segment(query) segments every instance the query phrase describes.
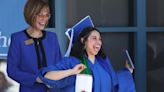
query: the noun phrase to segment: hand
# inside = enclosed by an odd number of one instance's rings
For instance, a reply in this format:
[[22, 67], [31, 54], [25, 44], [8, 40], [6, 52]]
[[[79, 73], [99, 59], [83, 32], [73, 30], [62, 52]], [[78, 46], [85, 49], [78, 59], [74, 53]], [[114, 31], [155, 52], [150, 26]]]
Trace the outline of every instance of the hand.
[[125, 66], [132, 74], [133, 72], [133, 68], [130, 67], [127, 60], [126, 61]]
[[38, 77], [37, 76], [36, 82], [41, 83], [43, 83], [43, 81]]
[[78, 74], [86, 68], [87, 67], [83, 64], [78, 64], [73, 68], [74, 74]]

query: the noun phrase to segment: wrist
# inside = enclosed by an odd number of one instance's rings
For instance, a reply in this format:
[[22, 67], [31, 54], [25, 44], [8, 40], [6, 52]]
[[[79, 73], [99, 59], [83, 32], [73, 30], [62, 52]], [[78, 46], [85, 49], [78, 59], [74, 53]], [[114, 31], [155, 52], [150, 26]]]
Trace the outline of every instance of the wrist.
[[70, 70], [70, 75], [75, 75], [76, 73], [74, 69], [70, 69], [69, 72]]

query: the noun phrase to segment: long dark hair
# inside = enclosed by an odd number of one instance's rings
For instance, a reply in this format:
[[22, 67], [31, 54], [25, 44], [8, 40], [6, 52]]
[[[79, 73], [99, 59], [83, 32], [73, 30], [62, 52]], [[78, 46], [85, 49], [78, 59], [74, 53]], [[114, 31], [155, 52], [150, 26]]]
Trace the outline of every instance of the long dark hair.
[[[77, 38], [77, 39], [73, 45], [73, 47], [72, 47], [70, 55], [80, 59], [82, 56], [87, 55], [87, 54], [84, 48], [85, 44], [84, 44], [86, 40], [87, 40], [91, 33], [91, 32], [96, 30], [96, 31], [100, 33], [100, 37], [101, 35], [101, 34], [99, 30], [94, 27], [87, 27], [83, 29]], [[103, 58], [104, 60], [106, 57], [106, 56], [102, 49], [102, 45], [100, 49], [100, 50], [96, 56], [99, 56]], [[83, 43], [81, 42], [81, 38], [83, 38]]]

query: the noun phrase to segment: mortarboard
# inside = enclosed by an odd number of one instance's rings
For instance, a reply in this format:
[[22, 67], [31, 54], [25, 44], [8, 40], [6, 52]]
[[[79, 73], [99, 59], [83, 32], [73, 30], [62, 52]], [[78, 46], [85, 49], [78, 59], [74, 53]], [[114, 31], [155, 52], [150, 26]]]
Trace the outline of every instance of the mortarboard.
[[73, 42], [74, 44], [75, 42], [77, 39], [77, 38], [83, 29], [87, 27], [94, 27], [94, 25], [92, 21], [90, 16], [89, 15], [87, 16], [81, 20], [71, 28], [68, 29], [65, 33], [69, 39], [70, 40], [68, 49], [67, 50], [64, 56], [67, 57], [69, 56]]

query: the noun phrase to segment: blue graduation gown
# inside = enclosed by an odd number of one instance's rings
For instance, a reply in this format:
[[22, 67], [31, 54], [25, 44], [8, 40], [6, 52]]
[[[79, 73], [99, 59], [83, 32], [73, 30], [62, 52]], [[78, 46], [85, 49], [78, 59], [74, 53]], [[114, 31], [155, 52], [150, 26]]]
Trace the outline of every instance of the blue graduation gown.
[[[44, 84], [40, 83], [36, 83], [36, 79], [38, 76], [39, 71], [38, 66], [38, 58], [36, 53], [36, 49], [34, 43], [35, 42], [29, 41], [31, 42], [26, 42], [30, 39], [24, 29], [24, 31], [17, 32], [12, 34], [11, 37], [11, 42], [8, 53], [7, 60], [7, 70], [8, 76], [17, 82], [20, 83], [20, 92], [46, 92], [47, 88]], [[45, 35], [44, 36], [41, 40], [43, 45], [47, 65], [54, 65], [61, 59], [61, 55], [59, 46], [56, 34], [52, 32], [44, 31]], [[43, 52], [41, 55], [41, 57], [43, 56]], [[42, 59], [44, 58], [41, 58], [41, 61], [44, 61]], [[44, 62], [40, 62], [42, 63]]]
[[99, 63], [97, 59], [96, 58], [94, 63], [93, 65], [89, 59], [88, 61], [90, 62], [88, 62], [91, 72], [92, 70], [93, 80], [93, 89], [92, 87], [93, 91], [94, 92], [111, 92], [112, 90], [111, 86], [112, 87], [111, 75], [105, 71], [105, 70]]
[[[112, 67], [108, 59], [105, 59], [105, 60], [99, 57], [96, 57], [97, 62], [96, 64], [98, 68], [96, 69], [99, 71], [104, 71], [100, 73], [99, 74], [107, 75], [106, 74], [107, 72], [108, 76], [108, 80], [105, 78], [97, 78], [101, 80], [97, 81], [97, 80], [95, 81], [94, 79], [94, 83], [93, 87], [94, 91], [92, 92], [99, 92], [96, 90], [100, 90], [102, 92], [106, 92], [106, 90], [102, 90], [101, 87], [103, 88], [100, 82], [100, 81], [104, 81], [106, 80], [108, 81], [108, 85], [112, 88], [110, 89], [109, 90], [112, 92], [136, 92], [132, 76], [128, 69], [123, 69], [123, 70], [116, 73], [115, 72]], [[61, 88], [61, 92], [75, 92], [75, 84], [76, 76], [74, 75], [67, 77], [63, 79], [57, 81], [48, 79], [44, 77], [43, 77], [46, 72], [54, 70], [60, 70], [71, 69], [76, 65], [80, 63], [79, 59], [78, 59], [74, 57], [68, 57], [66, 58], [65, 58], [59, 63], [54, 66], [50, 66], [42, 69], [41, 70], [39, 74], [39, 76], [44, 83], [52, 87], [56, 87]], [[89, 66], [92, 71], [92, 73], [93, 77], [97, 76], [98, 77], [102, 77], [103, 76], [98, 76], [98, 73], [99, 72], [95, 72], [95, 71], [91, 64], [89, 64]], [[99, 87], [96, 85], [100, 85], [100, 88], [94, 88], [94, 86]], [[104, 88], [108, 90], [108, 89], [107, 86]], [[95, 83], [96, 82], [98, 83]]]

